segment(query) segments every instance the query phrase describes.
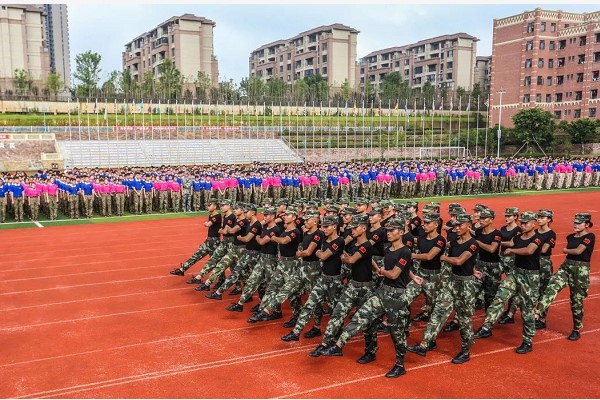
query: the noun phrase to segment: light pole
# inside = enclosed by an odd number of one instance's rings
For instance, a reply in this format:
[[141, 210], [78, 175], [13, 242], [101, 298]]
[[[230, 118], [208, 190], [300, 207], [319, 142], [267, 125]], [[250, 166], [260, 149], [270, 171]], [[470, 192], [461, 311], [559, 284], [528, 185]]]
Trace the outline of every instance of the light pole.
[[499, 113], [499, 117], [497, 135], [497, 158], [499, 158], [500, 148], [501, 128], [501, 123], [502, 103], [502, 97], [505, 92], [506, 94], [506, 90], [502, 89], [496, 92], [500, 94]]

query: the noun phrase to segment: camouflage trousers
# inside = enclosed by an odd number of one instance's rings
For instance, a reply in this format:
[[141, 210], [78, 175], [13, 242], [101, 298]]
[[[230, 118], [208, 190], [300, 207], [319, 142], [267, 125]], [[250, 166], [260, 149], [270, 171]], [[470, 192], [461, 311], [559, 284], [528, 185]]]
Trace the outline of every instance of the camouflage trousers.
[[[535, 300], [536, 305], [541, 298], [545, 291], [547, 287], [553, 272], [553, 267], [552, 262], [549, 256], [541, 256], [540, 259], [539, 283], [538, 288], [539, 286], [538, 294]], [[510, 306], [508, 311], [513, 316], [519, 306], [518, 299], [513, 299]]]
[[192, 201], [192, 194], [190, 193], [184, 193], [182, 196], [182, 208], [184, 212], [188, 212], [191, 211]]
[[441, 270], [432, 270], [421, 268], [417, 268], [417, 275], [423, 278], [423, 284], [418, 285], [412, 281], [408, 284], [406, 289], [409, 302], [410, 305], [419, 294], [424, 293], [425, 299], [425, 303], [421, 310], [429, 315], [430, 315], [434, 307], [436, 297], [442, 285], [441, 276], [442, 278]]
[[295, 257], [281, 257], [278, 261], [275, 273], [273, 275], [266, 293], [261, 302], [260, 308], [268, 310], [280, 310], [281, 304], [289, 298], [291, 304], [294, 316], [299, 315], [301, 307], [299, 287], [300, 283], [299, 259]]
[[207, 255], [212, 255], [220, 244], [221, 243], [218, 237], [210, 238], [209, 236], [197, 249], [182, 265], [184, 272]]
[[233, 244], [230, 239], [226, 239], [220, 243], [211, 255], [211, 258], [206, 263], [203, 267], [198, 276], [203, 276], [212, 271], [221, 259], [228, 253], [232, 250]]
[[181, 193], [178, 191], [171, 191], [171, 195], [172, 205], [173, 212], [179, 212], [181, 204]]
[[[71, 219], [78, 218], [79, 218], [79, 197], [76, 195], [72, 195], [72, 193], [69, 197], [68, 201], [69, 205], [69, 211], [70, 217]], [[16, 216], [16, 212], [15, 210], [15, 214]]]
[[582, 321], [584, 316], [583, 301], [588, 295], [588, 291], [590, 284], [590, 264], [587, 262], [580, 262], [569, 260], [565, 260], [556, 273], [551, 278], [547, 288], [538, 304], [538, 312], [541, 318], [545, 318], [549, 307], [559, 292], [568, 285], [570, 288], [570, 302], [573, 319], [574, 329], [579, 330], [583, 327]]
[[390, 287], [386, 285], [381, 286], [364, 303], [356, 312], [349, 323], [343, 330], [338, 340], [342, 347], [347, 343], [350, 338], [357, 334], [359, 330], [363, 330], [365, 341], [365, 353], [375, 354], [378, 349], [376, 329], [377, 329], [377, 323], [384, 314], [387, 315], [390, 331], [396, 354], [396, 365], [403, 365], [406, 352], [406, 341], [405, 326], [409, 309], [409, 303], [404, 289]]
[[474, 312], [475, 299], [480, 286], [480, 281], [473, 277], [466, 277], [458, 276], [453, 274], [447, 284], [442, 287], [437, 298], [423, 337], [423, 343], [427, 346], [434, 341], [454, 308], [456, 311], [455, 318], [458, 320], [461, 339], [461, 348], [467, 352], [474, 343], [472, 327], [472, 316]]
[[111, 195], [106, 193], [104, 193], [100, 195], [100, 213], [104, 216], [111, 216], [112, 212]]
[[5, 222], [6, 218], [7, 198], [5, 197], [0, 197], [0, 222]]
[[116, 213], [118, 216], [122, 216], [124, 211], [125, 194], [123, 193], [116, 193], [115, 196], [115, 203]]
[[277, 266], [277, 256], [261, 253], [258, 258], [257, 262], [247, 280], [240, 298], [239, 303], [243, 304], [249, 301], [255, 291], [262, 285], [266, 284], [268, 285]]
[[[338, 336], [345, 319], [353, 307], [360, 308], [371, 296], [374, 290], [372, 282], [358, 282], [351, 280], [344, 288], [336, 304], [329, 321], [323, 338], [321, 343], [334, 343]], [[367, 336], [372, 336], [376, 335], [376, 329], [365, 333], [365, 341], [371, 343], [375, 342], [372, 337], [367, 338]]]
[[233, 285], [246, 280], [246, 278], [250, 275], [250, 271], [254, 268], [259, 259], [260, 253], [258, 250], [249, 250], [245, 249], [243, 253], [238, 262], [235, 266], [231, 268], [231, 273], [219, 287], [216, 291], [221, 294]]
[[492, 262], [484, 262], [477, 259], [476, 265], [476, 269], [484, 274], [481, 280], [481, 290], [483, 293], [483, 298], [486, 310], [496, 295], [501, 281], [502, 271], [500, 263]]
[[30, 197], [28, 198], [29, 208], [29, 214], [31, 219], [35, 221], [39, 220], [38, 219], [40, 204], [40, 198], [38, 197]]
[[194, 191], [192, 195], [192, 207], [193, 211], [198, 211], [202, 209], [202, 202], [204, 189], [200, 191]]
[[144, 192], [144, 205], [145, 211], [148, 215], [152, 213], [153, 204], [153, 193], [151, 190], [147, 192]]
[[444, 179], [442, 178], [437, 178], [435, 182], [435, 192], [436, 196], [443, 196], [444, 194]]
[[143, 200], [142, 195], [143, 194], [132, 191], [132, 207], [130, 211], [131, 213], [136, 214], [141, 214], [142, 212], [142, 206]]
[[311, 316], [314, 314], [314, 325], [319, 327], [322, 316], [322, 305], [326, 301], [333, 309], [343, 287], [341, 276], [335, 276], [321, 275], [312, 289], [309, 294], [306, 302], [303, 306], [297, 319], [293, 332], [298, 335], [303, 330]]
[[94, 201], [93, 195], [84, 195], [83, 198], [83, 202], [85, 214], [86, 217], [91, 218], [93, 213], [93, 199]]
[[503, 273], [507, 274], [512, 270], [514, 266], [514, 262], [515, 258], [514, 255], [509, 255], [507, 256], [500, 256], [500, 265], [502, 272]]
[[227, 252], [217, 263], [214, 267], [210, 276], [205, 282], [206, 285], [210, 285], [216, 280], [221, 277], [228, 268], [232, 268], [237, 263], [243, 255], [245, 250], [245, 246], [243, 245], [235, 246], [237, 245], [231, 245], [231, 251]]

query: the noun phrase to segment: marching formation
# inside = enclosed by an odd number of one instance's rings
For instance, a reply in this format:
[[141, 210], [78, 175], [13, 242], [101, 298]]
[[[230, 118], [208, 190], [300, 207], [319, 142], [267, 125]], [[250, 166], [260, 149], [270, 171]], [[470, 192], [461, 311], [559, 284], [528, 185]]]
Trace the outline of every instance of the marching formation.
[[208, 208], [210, 198], [222, 199], [260, 204], [267, 199], [276, 202], [284, 197], [292, 201], [302, 198], [311, 200], [328, 198], [348, 202], [363, 197], [388, 199], [392, 197], [407, 199], [433, 196], [512, 192], [516, 190], [545, 190], [600, 186], [600, 162], [599, 158], [579, 159], [485, 158], [479, 159], [392, 161], [369, 162], [329, 163], [229, 165], [139, 167], [106, 169], [85, 168], [62, 171], [40, 171], [32, 176], [21, 173], [0, 175], [0, 222], [11, 221], [22, 222], [25, 214], [33, 221], [37, 221], [40, 211], [50, 220], [56, 220], [59, 212], [72, 219], [100, 216], [123, 216], [126, 211], [132, 214], [200, 211]]
[[[474, 340], [491, 337], [495, 323], [514, 323], [515, 310], [520, 309], [523, 326], [521, 344], [515, 349], [518, 354], [531, 353], [536, 329], [545, 329], [549, 307], [559, 292], [569, 285], [573, 325], [568, 340], [578, 340], [583, 326], [583, 301], [589, 289], [590, 263], [595, 241], [590, 213], [577, 213], [573, 219], [573, 232], [566, 237], [565, 260], [555, 272], [551, 258], [557, 238], [551, 227], [554, 216], [553, 210], [521, 211], [515, 207], [503, 209], [504, 225], [496, 227], [496, 211], [478, 203], [470, 214], [458, 203], [449, 204], [450, 221], [443, 223], [438, 202], [425, 204], [421, 213], [417, 201], [399, 203], [357, 197], [353, 206], [327, 199], [322, 203], [308, 199], [266, 201], [260, 221], [256, 204], [213, 198], [207, 200], [209, 215], [204, 225], [208, 230], [208, 237], [188, 259], [169, 273], [181, 276], [203, 258], [210, 257], [201, 269], [186, 282], [217, 302], [232, 287], [228, 295], [240, 295], [237, 301], [226, 307], [227, 311], [241, 313], [258, 292], [259, 301], [251, 309], [247, 322], [252, 324], [283, 318], [282, 305], [289, 300], [292, 313], [283, 326], [291, 330], [280, 338], [286, 342], [321, 337], [320, 343], [308, 356], [342, 356], [344, 345], [361, 330], [364, 335], [364, 353], [357, 361], [362, 364], [374, 361], [378, 350], [378, 332], [390, 332], [397, 360], [385, 377], [396, 378], [406, 373], [404, 362], [407, 351], [422, 356], [437, 348], [436, 338], [442, 332], [460, 331], [461, 347], [451, 363], [459, 364], [469, 361]], [[413, 345], [406, 344], [410, 323], [427, 322], [422, 339]], [[426, 301], [421, 312], [411, 319], [411, 305], [422, 292]], [[477, 308], [485, 309], [485, 321], [473, 332], [472, 317]], [[326, 325], [323, 320], [325, 314], [331, 315]], [[312, 317], [312, 326], [302, 335]], [[445, 323], [454, 310], [454, 319]]]

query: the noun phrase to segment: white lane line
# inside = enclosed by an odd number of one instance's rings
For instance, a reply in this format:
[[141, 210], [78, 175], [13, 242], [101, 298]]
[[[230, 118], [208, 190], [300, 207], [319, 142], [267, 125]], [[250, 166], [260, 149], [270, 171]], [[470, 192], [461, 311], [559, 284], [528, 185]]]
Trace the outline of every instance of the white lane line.
[[33, 223], [39, 228], [44, 228], [44, 226], [38, 221], [34, 221], [32, 220]]

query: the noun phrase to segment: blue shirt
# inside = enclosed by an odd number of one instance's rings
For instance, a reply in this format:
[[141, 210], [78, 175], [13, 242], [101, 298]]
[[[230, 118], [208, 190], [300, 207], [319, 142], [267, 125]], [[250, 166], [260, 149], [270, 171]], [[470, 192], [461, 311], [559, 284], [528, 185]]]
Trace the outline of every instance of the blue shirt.
[[79, 186], [86, 196], [87, 195], [92, 195], [93, 189], [93, 184], [89, 183], [82, 182]]
[[142, 189], [143, 185], [142, 181], [134, 179], [134, 180], [131, 181], [131, 187], [139, 191], [140, 190]]
[[0, 186], [0, 198], [4, 198], [8, 192], [9, 190], [8, 185], [4, 185]]
[[147, 181], [143, 180], [143, 187], [147, 193], [153, 189], [153, 182], [151, 181]]

